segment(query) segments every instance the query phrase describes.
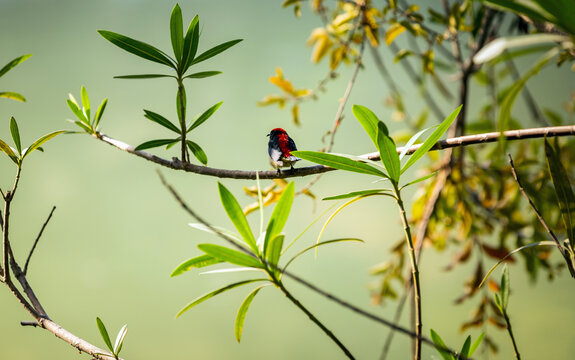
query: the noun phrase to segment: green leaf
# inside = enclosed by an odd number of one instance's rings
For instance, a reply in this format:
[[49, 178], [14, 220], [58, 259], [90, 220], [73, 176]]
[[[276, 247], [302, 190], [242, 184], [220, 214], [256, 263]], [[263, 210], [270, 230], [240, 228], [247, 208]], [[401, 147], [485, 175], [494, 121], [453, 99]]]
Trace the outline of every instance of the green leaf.
[[234, 242], [239, 245], [244, 246], [246, 245], [239, 236], [235, 233], [231, 232], [231, 231], [221, 227], [215, 226], [208, 227], [203, 224], [199, 223], [189, 223], [188, 225], [193, 228], [213, 234], [218, 235], [222, 235], [229, 240]]
[[77, 120], [67, 120], [69, 121], [80, 127], [86, 132], [90, 134], [94, 133], [93, 132], [92, 128], [91, 128], [82, 122]]
[[504, 312], [505, 311], [506, 311], [508, 305], [509, 291], [510, 288], [509, 273], [507, 265], [506, 264], [503, 268], [501, 280], [500, 294], [501, 306]]
[[[516, 99], [523, 89], [526, 83], [531, 77], [535, 75], [557, 54], [558, 50], [557, 48], [553, 48], [543, 55], [535, 65], [530, 70], [523, 74], [519, 80], [514, 83], [502, 101], [499, 113], [498, 126], [498, 131], [502, 132], [507, 130], [509, 121], [511, 116], [511, 110]], [[504, 145], [504, 137], [502, 137], [500, 141]]]
[[13, 68], [27, 59], [33, 55], [31, 54], [27, 54], [29, 55], [24, 55], [16, 58], [11, 61], [3, 67], [0, 70], [0, 77], [1, 77]]
[[127, 333], [128, 328], [126, 323], [120, 330], [118, 334], [117, 335], [114, 347], [113, 353], [117, 355], [119, 354], [123, 345], [124, 340]]
[[178, 134], [180, 134], [180, 129], [175, 125], [167, 119], [161, 115], [152, 111], [144, 109], [145, 115], [146, 118], [158, 124], [163, 126], [168, 129]]
[[354, 238], [343, 238], [341, 239], [336, 239], [320, 242], [306, 248], [298, 253], [289, 260], [284, 267], [283, 270], [285, 270], [295, 259], [309, 251], [317, 248], [320, 246], [336, 243], [340, 242], [351, 241], [364, 242], [363, 240]]
[[85, 116], [88, 120], [88, 123], [90, 120], [90, 102], [89, 97], [87, 91], [83, 85], [81, 88], [81, 93], [82, 105]]
[[431, 129], [438, 126], [433, 126], [435, 127], [430, 127], [422, 130], [412, 136], [403, 148], [399, 156], [400, 161], [406, 155], [408, 150], [422, 134]]
[[210, 244], [199, 244], [198, 248], [205, 253], [223, 261], [233, 264], [241, 266], [257, 268], [264, 268], [264, 265], [255, 257], [239, 251], [222, 246], [218, 245]]
[[284, 190], [271, 215], [266, 230], [263, 248], [263, 253], [265, 254], [265, 258], [269, 261], [267, 249], [270, 241], [278, 236], [282, 231], [286, 223], [290, 213], [293, 201], [295, 190], [295, 186], [293, 182], [290, 182]]
[[215, 296], [232, 289], [240, 286], [255, 282], [262, 281], [266, 281], [266, 279], [249, 279], [251, 280], [246, 280], [234, 283], [231, 284], [211, 292], [204, 295], [196, 299], [184, 307], [176, 316], [176, 318], [180, 316], [185, 312], [199, 304]]
[[303, 159], [337, 169], [378, 176], [388, 178], [387, 174], [371, 166], [359, 161], [355, 161], [339, 155], [310, 151], [294, 151], [292, 154]]
[[59, 130], [61, 131], [56, 131], [45, 135], [41, 137], [34, 142], [28, 148], [24, 150], [22, 157], [23, 158], [24, 158], [29, 154], [35, 150], [38, 149], [45, 143], [53, 138], [58, 135], [67, 132], [64, 130]]
[[135, 75], [128, 75], [114, 76], [115, 79], [144, 79], [159, 78], [163, 78], [168, 77], [176, 79], [176, 77], [171, 75], [159, 74], [139, 74]]
[[199, 126], [212, 116], [219, 108], [222, 105], [223, 101], [219, 101], [221, 102], [215, 104], [205, 111], [188, 127], [187, 131], [188, 133]]
[[446, 344], [443, 341], [439, 335], [432, 329], [430, 329], [431, 336], [433, 343], [437, 346], [436, 349], [442, 357], [445, 360], [453, 360], [453, 356], [449, 353], [442, 349], [440, 348], [447, 348]]
[[96, 130], [100, 122], [102, 116], [105, 110], [108, 100], [109, 99], [104, 99], [98, 109], [95, 116], [93, 124], [93, 129]]
[[485, 334], [483, 331], [475, 341], [474, 341], [469, 350], [468, 357], [471, 357], [478, 347], [482, 341]]
[[145, 142], [137, 146], [134, 150], [137, 151], [153, 148], [178, 142], [180, 140], [178, 139], [156, 139], [158, 140], [153, 140]]
[[183, 78], [204, 78], [213, 76], [218, 75], [222, 73], [221, 71], [202, 71], [204, 72], [199, 72], [188, 75]]
[[[376, 147], [377, 147], [377, 137], [379, 126], [380, 121], [375, 114], [371, 110], [366, 107], [359, 105], [353, 105], [352, 110], [356, 118], [360, 123]], [[382, 128], [385, 134], [385, 135], [389, 135], [386, 127], [384, 124]]]
[[236, 317], [235, 326], [235, 337], [239, 344], [241, 339], [243, 328], [244, 323], [247, 312], [253, 300], [257, 294], [262, 288], [271, 285], [269, 284], [265, 284], [258, 287], [251, 292], [244, 300], [240, 306]]
[[258, 254], [259, 252], [255, 239], [241, 207], [231, 192], [222, 184], [218, 182], [219, 192], [222, 204], [228, 216], [238, 232], [254, 253]]
[[176, 60], [180, 62], [182, 57], [183, 43], [184, 43], [183, 36], [183, 25], [182, 14], [180, 6], [176, 4], [173, 9], [170, 20], [170, 30], [171, 40], [172, 46]]
[[7, 155], [18, 165], [19, 165], [19, 161], [18, 158], [9, 145], [4, 142], [5, 141], [0, 140], [0, 150], [4, 152]]
[[185, 272], [189, 271], [193, 268], [201, 268], [224, 262], [221, 259], [217, 259], [210, 255], [204, 254], [188, 260], [178, 265], [176, 269], [170, 274], [170, 277], [174, 277], [182, 274]]
[[186, 140], [186, 144], [188, 148], [193, 154], [199, 162], [200, 161], [203, 165], [207, 165], [208, 161], [207, 155], [206, 154], [204, 150], [196, 143], [190, 140]]
[[546, 138], [545, 140], [545, 150], [548, 168], [552, 178], [559, 207], [568, 238], [572, 248], [575, 248], [575, 198], [569, 178], [561, 160], [561, 158], [557, 144], [557, 139], [555, 139], [555, 146], [552, 146]]
[[473, 58], [474, 63], [481, 64], [494, 59], [504, 53], [506, 50], [517, 47], [539, 45], [543, 43], [551, 43], [568, 41], [569, 37], [568, 36], [553, 34], [531, 34], [527, 35], [503, 37], [495, 39], [482, 48]]
[[400, 189], [402, 189], [409, 186], [426, 180], [436, 175], [437, 173], [437, 171], [434, 172], [429, 174], [412, 181], [407, 183], [408, 184], [403, 185]]
[[193, 65], [199, 63], [219, 54], [224, 51], [238, 43], [242, 41], [244, 39], [235, 39], [237, 40], [232, 40], [218, 45], [204, 52], [194, 59], [191, 63], [191, 65]]
[[379, 121], [378, 125], [377, 140], [377, 147], [380, 154], [381, 159], [389, 176], [390, 180], [397, 184], [399, 181], [401, 167], [398, 153], [394, 141], [386, 133], [387, 129], [383, 123]]
[[75, 114], [78, 119], [89, 127], [90, 127], [90, 124], [83, 111], [81, 111], [78, 105], [75, 100], [71, 94], [69, 94], [70, 98], [71, 99], [67, 99], [67, 103], [72, 112]]
[[24, 96], [18, 93], [12, 92], [0, 92], [0, 97], [16, 100], [20, 101], [25, 102], [26, 100]]
[[126, 51], [143, 58], [151, 61], [166, 65], [175, 69], [177, 69], [173, 61], [164, 53], [160, 50], [148, 44], [111, 31], [98, 30], [98, 33], [110, 42]]
[[345, 194], [328, 197], [321, 199], [324, 200], [337, 200], [350, 198], [355, 197], [370, 195], [373, 195], [383, 193], [391, 192], [391, 190], [389, 189], [372, 189], [368, 190], [365, 190], [352, 192]]
[[113, 349], [111, 341], [105, 326], [104, 324], [98, 316], [96, 320], [98, 328], [102, 338], [110, 351], [113, 352]]
[[10, 127], [11, 135], [19, 155], [23, 154], [22, 153], [21, 145], [21, 141], [18, 127], [17, 123], [14, 117], [11, 117], [10, 122]]
[[199, 18], [197, 14], [190, 23], [185, 36], [182, 57], [179, 68], [179, 74], [183, 75], [191, 65], [192, 61], [196, 54], [199, 42]]
[[285, 237], [284, 235], [278, 235], [269, 240], [265, 253], [265, 258], [272, 267], [273, 272], [278, 274], [279, 270], [277, 267], [280, 257], [282, 250], [283, 244]]
[[460, 351], [460, 355], [466, 358], [470, 357], [469, 356], [469, 352], [471, 343], [471, 338], [472, 337], [468, 336], [465, 341]]
[[185, 113], [187, 104], [187, 100], [185, 88], [182, 84], [182, 86], [178, 86], [178, 89], [176, 97], [176, 107], [178, 118], [182, 128], [186, 127], [182, 120], [185, 118]]
[[461, 105], [451, 113], [435, 130], [425, 141], [417, 151], [413, 153], [403, 167], [401, 173], [405, 172], [405, 171], [421, 158], [428, 151], [429, 151], [441, 137], [449, 128], [458, 115], [461, 110], [463, 105]]

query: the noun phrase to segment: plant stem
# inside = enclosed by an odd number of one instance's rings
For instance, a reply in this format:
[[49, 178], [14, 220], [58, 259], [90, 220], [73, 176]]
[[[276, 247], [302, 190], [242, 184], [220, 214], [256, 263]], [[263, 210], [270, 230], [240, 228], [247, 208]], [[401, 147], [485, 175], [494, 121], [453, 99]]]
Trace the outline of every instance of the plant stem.
[[394, 184], [396, 199], [398, 205], [406, 239], [408, 246], [412, 272], [413, 282], [415, 313], [415, 333], [417, 336], [415, 340], [414, 359], [419, 360], [421, 359], [421, 346], [422, 342], [421, 337], [422, 336], [421, 297], [419, 274], [413, 242], [404, 206], [397, 184]]
[[328, 337], [333, 340], [349, 359], [355, 359], [351, 353], [332, 332], [324, 325], [306, 308], [295, 298], [291, 294], [283, 285], [281, 281], [276, 281], [275, 284], [285, 295], [285, 296], [309, 317], [311, 321], [321, 328]]
[[183, 79], [178, 78], [178, 101], [179, 105], [178, 110], [178, 116], [180, 124], [181, 134], [181, 161], [184, 163], [189, 162], [189, 159], [187, 158], [186, 137], [186, 123], [185, 119], [186, 109], [186, 100], [185, 89], [183, 83]]
[[503, 315], [506, 322], [508, 332], [511, 339], [514, 350], [515, 358], [518, 360], [522, 359], [521, 358], [514, 336], [509, 318], [506, 311], [502, 311]]

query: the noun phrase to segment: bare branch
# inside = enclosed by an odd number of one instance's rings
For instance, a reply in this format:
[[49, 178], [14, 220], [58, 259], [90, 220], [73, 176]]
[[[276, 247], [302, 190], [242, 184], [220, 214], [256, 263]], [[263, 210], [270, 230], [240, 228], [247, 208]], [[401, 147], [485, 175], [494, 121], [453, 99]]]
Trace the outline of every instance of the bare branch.
[[56, 208], [54, 205], [48, 217], [44, 223], [32, 247], [27, 258], [24, 269], [23, 274], [26, 275], [31, 257], [37, 245], [37, 244], [41, 237], [44, 230], [51, 218]]
[[[121, 150], [168, 168], [176, 170], [180, 170], [197, 174], [222, 178], [247, 179], [256, 180], [256, 171], [261, 179], [266, 179], [300, 177], [332, 171], [336, 169], [320, 165], [298, 168], [293, 171], [289, 170], [283, 171], [278, 175], [277, 171], [261, 171], [233, 170], [214, 168], [188, 163], [183, 163], [175, 158], [171, 161], [152, 154], [145, 151], [136, 151], [133, 146], [112, 138], [100, 133], [93, 135], [98, 139]], [[503, 136], [507, 141], [534, 138], [568, 136], [575, 135], [575, 125], [564, 126], [511, 130], [503, 132]], [[498, 141], [501, 137], [501, 132], [487, 133], [457, 137], [439, 141], [430, 150], [438, 150], [484, 143], [489, 143]], [[379, 160], [379, 153], [373, 153], [365, 154], [360, 156], [373, 160]], [[419, 148], [421, 144], [410, 146], [407, 154], [411, 154]], [[396, 150], [400, 152], [404, 149], [400, 147]]]

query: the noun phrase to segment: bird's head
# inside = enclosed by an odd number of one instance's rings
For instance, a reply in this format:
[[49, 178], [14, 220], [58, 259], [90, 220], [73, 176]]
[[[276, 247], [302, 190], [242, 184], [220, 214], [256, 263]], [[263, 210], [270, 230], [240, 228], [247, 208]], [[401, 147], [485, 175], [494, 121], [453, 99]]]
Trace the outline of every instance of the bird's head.
[[284, 134], [288, 135], [287, 134], [287, 133], [284, 129], [280, 128], [275, 128], [271, 130], [269, 134], [266, 135], [270, 137], [274, 137]]

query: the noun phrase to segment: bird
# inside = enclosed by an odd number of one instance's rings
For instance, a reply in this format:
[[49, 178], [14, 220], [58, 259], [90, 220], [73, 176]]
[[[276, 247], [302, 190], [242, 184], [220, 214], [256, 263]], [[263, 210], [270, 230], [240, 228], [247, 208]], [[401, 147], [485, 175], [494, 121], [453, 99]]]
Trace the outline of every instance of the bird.
[[278, 174], [280, 174], [280, 167], [290, 167], [292, 171], [294, 171], [293, 164], [301, 159], [291, 154], [291, 151], [297, 151], [295, 142], [290, 138], [285, 130], [281, 128], [273, 128], [267, 136], [269, 137], [268, 148], [268, 152], [270, 159], [270, 164], [276, 169]]

